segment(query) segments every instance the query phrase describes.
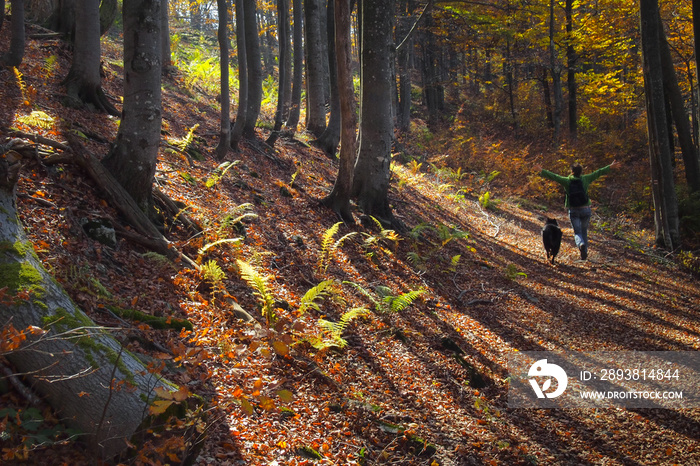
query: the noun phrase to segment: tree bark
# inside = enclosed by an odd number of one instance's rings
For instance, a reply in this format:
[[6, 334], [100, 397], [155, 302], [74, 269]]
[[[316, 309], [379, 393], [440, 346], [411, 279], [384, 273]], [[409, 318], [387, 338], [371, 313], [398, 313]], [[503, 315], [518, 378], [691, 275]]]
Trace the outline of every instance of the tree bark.
[[667, 126], [668, 119], [665, 106], [666, 100], [664, 89], [661, 53], [660, 49], [661, 27], [657, 0], [640, 0], [640, 14], [644, 78], [646, 95], [650, 161], [652, 178], [652, 187], [655, 210], [656, 242], [670, 250], [674, 250], [681, 246], [677, 202], [670, 147], [670, 136]]
[[578, 130], [577, 111], [577, 97], [576, 74], [576, 59], [577, 59], [573, 36], [573, 0], [566, 0], [565, 10], [566, 16], [567, 48], [566, 46], [567, 64], [567, 77], [569, 133], [572, 139], [576, 139]]
[[33, 388], [48, 400], [66, 422], [85, 433], [85, 439], [105, 458], [110, 458], [128, 448], [128, 441], [136, 432], [148, 413], [148, 403], [155, 398], [154, 388], [160, 387], [172, 390], [177, 388], [156, 374], [150, 373], [140, 360], [124, 349], [105, 329], [97, 327], [72, 301], [61, 287], [45, 269], [34, 252], [24, 233], [16, 211], [15, 188], [19, 166], [12, 158], [11, 152], [0, 157], [0, 288], [7, 287], [7, 291], [13, 299], [0, 305], [0, 321], [11, 325], [21, 331], [31, 327], [42, 328], [46, 333], [36, 332], [20, 347], [5, 356], [19, 373], [25, 374], [31, 381]]
[[248, 87], [247, 105], [245, 123], [243, 129], [243, 136], [247, 138], [253, 138], [255, 135], [255, 129], [260, 111], [262, 99], [262, 82], [263, 78], [261, 54], [257, 20], [257, 6], [255, 0], [243, 0], [245, 4], [244, 10], [245, 24], [245, 39], [247, 63]]
[[555, 23], [554, 6], [555, 0], [550, 0], [549, 31], [550, 71], [552, 75], [553, 90], [554, 96], [553, 127], [554, 128], [553, 141], [555, 146], [559, 144], [563, 104], [563, 98], [561, 80], [561, 68], [558, 63], [555, 41]]
[[[0, 64], [9, 67], [18, 67], [22, 62], [24, 54], [25, 44], [24, 13], [24, 4], [23, 0], [11, 0], [11, 21], [10, 25], [11, 31], [11, 39], [9, 51], [4, 54], [0, 59]], [[4, 8], [2, 13], [4, 16]]]
[[293, 0], [293, 76], [289, 116], [287, 120], [286, 125], [292, 132], [296, 131], [299, 122], [303, 81], [304, 54], [303, 37], [303, 23], [302, 0]]
[[156, 0], [125, 0], [123, 6], [124, 28], [124, 68], [125, 72], [123, 113], [114, 148], [103, 161], [104, 165], [132, 197], [142, 211], [151, 216], [153, 207], [152, 189], [155, 173], [162, 118], [161, 107], [160, 22], [160, 2]]
[[235, 0], [236, 32], [238, 59], [239, 85], [239, 93], [237, 114], [236, 119], [231, 136], [231, 148], [238, 151], [238, 145], [243, 135], [247, 115], [248, 91], [247, 51], [246, 46], [245, 21], [245, 9], [244, 0]]
[[306, 80], [307, 84], [306, 105], [307, 130], [317, 137], [322, 134], [326, 126], [326, 117], [323, 76], [324, 77], [322, 60], [324, 60], [322, 42], [323, 38], [320, 17], [321, 13], [320, 0], [304, 0], [305, 23], [304, 24], [306, 52]]
[[217, 35], [220, 51], [220, 87], [221, 93], [220, 137], [218, 145], [216, 149], [216, 158], [220, 160], [226, 156], [230, 148], [231, 140], [230, 105], [229, 66], [229, 49], [228, 26], [228, 2], [225, 0], [217, 0], [219, 22]]
[[98, 110], [118, 117], [119, 112], [109, 100], [102, 89], [100, 71], [101, 57], [100, 34], [100, 23], [94, 20], [99, 14], [99, 0], [77, 0], [75, 14], [75, 33], [74, 46], [71, 69], [64, 80], [67, 90], [67, 106], [80, 108], [85, 105], [93, 106]]
[[286, 92], [290, 81], [288, 73], [289, 53], [289, 30], [288, 5], [287, 0], [277, 0], [278, 20], [279, 49], [278, 70], [278, 100], [276, 109], [274, 126], [272, 132], [265, 143], [273, 147], [278, 137], [286, 116], [288, 96]]
[[335, 24], [335, 1], [328, 1], [326, 26], [328, 39], [328, 54], [330, 90], [330, 115], [328, 124], [319, 138], [312, 143], [323, 150], [329, 158], [335, 159], [337, 148], [340, 141], [341, 123], [341, 115], [339, 89], [337, 63]]
[[664, 87], [670, 106], [671, 114], [673, 118], [684, 163], [686, 181], [691, 192], [700, 192], [700, 162], [697, 149], [693, 141], [691, 126], [685, 109], [684, 100], [679, 85], [669, 45], [662, 27], [660, 33], [660, 48]]
[[393, 225], [395, 222], [388, 198], [390, 175], [391, 149], [393, 138], [392, 101], [392, 69], [394, 48], [393, 33], [394, 0], [367, 0], [362, 3], [361, 87], [360, 133], [359, 152], [354, 174], [353, 194], [358, 197], [358, 205], [364, 214], [374, 217], [385, 225]]
[[167, 73], [172, 68], [172, 60], [170, 36], [169, 21], [169, 0], [162, 0], [161, 15], [161, 69], [163, 73]]
[[351, 16], [351, 0], [337, 0], [334, 13], [335, 23], [335, 45], [337, 61], [337, 76], [341, 115], [341, 143], [339, 171], [332, 191], [329, 196], [322, 200], [322, 204], [330, 208], [335, 212], [347, 223], [355, 223], [350, 208], [350, 201], [353, 183], [353, 170], [356, 159], [356, 113], [352, 77], [350, 28]]

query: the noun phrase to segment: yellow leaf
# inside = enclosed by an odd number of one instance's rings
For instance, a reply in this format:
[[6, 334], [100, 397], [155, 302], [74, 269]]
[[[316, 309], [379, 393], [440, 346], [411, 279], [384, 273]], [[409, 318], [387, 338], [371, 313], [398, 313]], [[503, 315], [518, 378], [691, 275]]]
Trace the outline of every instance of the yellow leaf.
[[291, 402], [293, 399], [293, 395], [291, 391], [287, 390], [280, 390], [276, 392], [278, 396], [282, 402], [287, 403]]
[[253, 413], [253, 407], [249, 401], [243, 398], [240, 401], [242, 410], [247, 414], [250, 415], [254, 414]]
[[171, 401], [162, 400], [158, 400], [153, 403], [153, 404], [149, 409], [150, 413], [156, 415], [162, 414], [174, 403]]
[[284, 342], [279, 340], [275, 340], [272, 344], [275, 351], [279, 356], [281, 356], [285, 357], [289, 355], [289, 346], [285, 343]]

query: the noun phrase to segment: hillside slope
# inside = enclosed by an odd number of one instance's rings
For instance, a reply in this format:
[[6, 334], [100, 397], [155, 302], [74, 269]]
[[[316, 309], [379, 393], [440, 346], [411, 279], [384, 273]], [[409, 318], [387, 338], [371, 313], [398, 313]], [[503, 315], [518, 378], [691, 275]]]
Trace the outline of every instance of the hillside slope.
[[[204, 443], [196, 464], [669, 464], [700, 464], [700, 410], [519, 410], [507, 408], [506, 355], [517, 350], [700, 350], [700, 291], [696, 280], [647, 246], [647, 237], [619, 239], [601, 228], [608, 220], [595, 215], [590, 261], [580, 262], [564, 210], [547, 211], [564, 225], [564, 243], [556, 267], [546, 262], [539, 237], [544, 212], [505, 201], [488, 208], [448, 183], [443, 174], [417, 166], [396, 164], [390, 197], [396, 213], [407, 227], [398, 240], [372, 225], [341, 226], [334, 239], [355, 232], [335, 249], [322, 241], [338, 219], [317, 201], [332, 188], [336, 168], [321, 152], [296, 141], [281, 141], [273, 150], [263, 145], [264, 130], [229, 159], [240, 161], [217, 179], [215, 96], [199, 92], [194, 103], [192, 92], [177, 75], [166, 79], [164, 95], [164, 141], [156, 177], [159, 190], [187, 206], [184, 212], [203, 229], [196, 234], [177, 222], [166, 225], [166, 234], [182, 251], [224, 274], [208, 281], [204, 273], [164, 261], [122, 238], [113, 250], [87, 237], [80, 225], [81, 218], [121, 221], [86, 175], [72, 165], [45, 166], [38, 160], [26, 162], [19, 186], [20, 216], [40, 258], [78, 303], [100, 325], [123, 328], [118, 334], [131, 350], [167, 362], [168, 377], [211, 402]], [[100, 157], [106, 153], [119, 123], [103, 115], [61, 107], [59, 81], [69, 70], [68, 52], [59, 42], [28, 42], [21, 86], [12, 71], [0, 71], [2, 132], [12, 127], [60, 141], [67, 122], [87, 136], [84, 145]], [[366, 307], [368, 314], [349, 323], [343, 332], [346, 348], [317, 350], [306, 341], [290, 347], [289, 342], [326, 336], [317, 327], [320, 318], [336, 322], [351, 307]], [[194, 331], [157, 330], [117, 317], [109, 308], [134, 309], [152, 316], [186, 318], [194, 324]], [[88, 453], [59, 442], [35, 446], [28, 453], [30, 461], [92, 463]], [[174, 461], [181, 445], [151, 438], [136, 462]], [[299, 310], [305, 292], [324, 280], [334, 280], [336, 292], [302, 314]], [[119, 95], [119, 66], [114, 50], [107, 49], [105, 88], [111, 96]], [[423, 289], [410, 306], [394, 313], [382, 296], [396, 296]], [[271, 294], [277, 323], [268, 327], [260, 313], [260, 294]], [[266, 284], [255, 290], [240, 276], [241, 261], [251, 264]], [[43, 129], [19, 119], [36, 109], [53, 118]], [[26, 409], [28, 403], [14, 391], [2, 395], [3, 405]], [[17, 436], [1, 442], [8, 460], [17, 448]], [[245, 238], [238, 243], [221, 242], [200, 255], [199, 248], [231, 238]], [[252, 323], [240, 320], [239, 305], [256, 318]], [[187, 145], [191, 157], [177, 147], [197, 125]], [[55, 70], [46, 73], [48, 56], [59, 57]], [[43, 414], [46, 424], [58, 422]]]

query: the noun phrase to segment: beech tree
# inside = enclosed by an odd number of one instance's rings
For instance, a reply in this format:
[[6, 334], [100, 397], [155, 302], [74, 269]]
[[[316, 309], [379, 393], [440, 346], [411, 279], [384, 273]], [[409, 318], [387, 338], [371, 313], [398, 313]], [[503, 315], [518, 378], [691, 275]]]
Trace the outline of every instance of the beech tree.
[[239, 91], [238, 106], [235, 124], [231, 133], [231, 148], [238, 151], [238, 144], [242, 138], [246, 122], [246, 118], [248, 105], [248, 71], [245, 27], [245, 6], [243, 0], [235, 0], [236, 34], [238, 57]]
[[217, 0], [219, 22], [217, 35], [220, 51], [220, 71], [221, 75], [220, 80], [221, 105], [220, 126], [220, 137], [218, 145], [216, 149], [217, 159], [223, 159], [226, 155], [230, 147], [231, 141], [230, 106], [230, 100], [228, 42], [228, 2], [225, 0]]
[[276, 109], [274, 126], [272, 131], [266, 142], [269, 146], [274, 146], [286, 117], [289, 97], [288, 90], [291, 84], [289, 73], [290, 58], [289, 41], [289, 25], [288, 4], [287, 0], [277, 0], [278, 22], [279, 49], [278, 62], [278, 100]]
[[99, 10], [99, 0], [76, 0], [74, 47], [71, 68], [64, 81], [67, 89], [67, 105], [79, 107], [85, 104], [92, 105], [98, 110], [117, 116], [119, 112], [109, 100], [102, 89], [100, 73], [101, 56]]
[[[10, 48], [4, 55], [0, 57], [0, 64], [10, 67], [16, 67], [21, 64], [24, 54], [25, 42], [24, 19], [24, 4], [23, 0], [11, 0], [11, 10], [12, 14], [10, 28], [11, 26], [11, 37]], [[4, 15], [4, 7], [1, 15]]]
[[338, 144], [340, 140], [341, 122], [341, 115], [339, 89], [337, 66], [335, 28], [335, 1], [329, 1], [326, 9], [327, 17], [326, 23], [327, 35], [327, 60], [329, 68], [330, 96], [330, 114], [327, 125], [322, 134], [313, 143], [324, 151], [329, 158], [334, 159], [336, 154]]
[[356, 158], [356, 108], [355, 104], [351, 62], [352, 58], [350, 37], [351, 7], [352, 0], [337, 0], [334, 10], [335, 52], [337, 59], [337, 75], [338, 91], [341, 113], [341, 140], [340, 161], [338, 173], [332, 192], [321, 203], [334, 210], [345, 222], [354, 223], [353, 217], [350, 209], [350, 201], [353, 183], [353, 171]]
[[148, 404], [155, 399], [157, 387], [170, 391], [178, 388], [148, 370], [141, 361], [128, 351], [104, 329], [97, 326], [77, 307], [59, 284], [44, 268], [27, 239], [16, 211], [16, 183], [19, 175], [20, 163], [14, 155], [20, 149], [15, 146], [0, 156], [0, 287], [6, 294], [0, 306], [0, 322], [11, 324], [16, 332], [25, 332], [27, 338], [22, 345], [3, 355], [14, 367], [17, 373], [23, 374], [32, 382], [32, 387], [48, 401], [65, 422], [82, 432], [84, 441], [93, 447], [101, 458], [110, 458], [126, 449], [131, 439], [148, 414]]
[[261, 55], [257, 21], [257, 8], [255, 0], [242, 0], [244, 4], [245, 40], [247, 64], [247, 73], [248, 79], [246, 115], [245, 122], [243, 128], [243, 136], [247, 138], [252, 138], [255, 134], [255, 128], [260, 111], [262, 99], [262, 84], [263, 76]]
[[299, 122], [303, 81], [304, 54], [303, 35], [303, 23], [302, 0], [293, 0], [293, 72], [292, 85], [289, 116], [285, 125], [294, 132]]
[[676, 197], [669, 129], [663, 78], [661, 45], [662, 29], [657, 0], [639, 0], [644, 77], [646, 94], [649, 148], [655, 221], [656, 239], [657, 243], [672, 251], [680, 246], [680, 235], [677, 197]]
[[392, 95], [394, 86], [392, 68], [394, 56], [393, 28], [394, 22], [394, 0], [366, 0], [362, 2], [361, 84], [360, 125], [359, 151], [354, 173], [353, 186], [353, 193], [358, 199], [358, 205], [365, 215], [372, 216], [386, 225], [391, 225], [395, 222], [388, 198], [390, 175], [391, 150], [393, 141]]
[[306, 52], [306, 126], [308, 131], [318, 137], [322, 134], [326, 126], [326, 114], [324, 94], [324, 77], [322, 61], [326, 58], [323, 53], [323, 31], [321, 25], [321, 0], [304, 0], [305, 23], [304, 24]]
[[162, 116], [161, 112], [160, 19], [161, 2], [148, 0], [125, 0], [123, 6], [124, 30], [124, 101], [121, 121], [114, 146], [102, 163], [128, 192], [143, 212], [150, 213], [152, 209], [152, 191], [159, 145]]

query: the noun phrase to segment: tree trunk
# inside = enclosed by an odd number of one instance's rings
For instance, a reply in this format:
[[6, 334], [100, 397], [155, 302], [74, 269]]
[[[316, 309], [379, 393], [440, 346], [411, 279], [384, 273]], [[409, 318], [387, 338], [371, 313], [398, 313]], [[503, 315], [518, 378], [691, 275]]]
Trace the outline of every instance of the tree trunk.
[[335, 44], [335, 21], [334, 17], [335, 3], [333, 0], [328, 2], [326, 26], [327, 32], [329, 73], [330, 89], [330, 116], [327, 126], [321, 135], [313, 144], [322, 149], [330, 159], [335, 159], [338, 144], [340, 140], [341, 124], [341, 115], [338, 78], [337, 63], [337, 54]]
[[321, 203], [332, 209], [347, 223], [355, 223], [350, 209], [350, 201], [353, 183], [353, 170], [356, 159], [356, 152], [355, 145], [357, 124], [352, 75], [351, 35], [351, 0], [338, 0], [334, 11], [335, 25], [335, 46], [337, 61], [337, 75], [339, 96], [341, 112], [341, 142], [339, 170], [332, 192]]
[[244, 10], [245, 22], [245, 40], [247, 61], [248, 87], [247, 105], [245, 123], [243, 129], [243, 136], [247, 138], [253, 138], [255, 135], [255, 129], [260, 111], [262, 99], [262, 65], [260, 45], [257, 23], [257, 6], [255, 0], [243, 0], [245, 4]]
[[172, 390], [177, 388], [156, 374], [152, 373], [133, 355], [103, 329], [97, 326], [76, 306], [58, 283], [45, 269], [34, 252], [24, 233], [16, 211], [15, 186], [19, 164], [12, 161], [11, 152], [0, 157], [0, 288], [6, 287], [10, 297], [16, 297], [0, 306], [0, 321], [22, 331], [32, 326], [43, 329], [46, 333], [36, 332], [20, 347], [5, 356], [19, 373], [26, 374], [33, 386], [69, 424], [85, 433], [84, 439], [96, 449], [103, 458], [110, 458], [123, 451], [129, 446], [128, 441], [133, 436], [148, 413], [148, 405], [155, 397], [154, 389], [160, 387]]
[[539, 80], [542, 86], [545, 114], [546, 119], [548, 128], [552, 129], [554, 128], [554, 124], [552, 107], [551, 96], [548, 78], [547, 77], [547, 67], [542, 66]]
[[411, 78], [409, 64], [409, 54], [412, 49], [412, 39], [408, 37], [410, 17], [400, 17], [398, 28], [399, 32], [398, 37], [404, 38], [397, 48], [397, 55], [399, 86], [398, 96], [397, 125], [398, 130], [403, 133], [407, 133], [409, 129], [410, 125], [411, 91]]
[[[9, 51], [0, 58], [0, 64], [9, 67], [18, 67], [22, 62], [24, 54], [25, 44], [24, 13], [24, 4], [23, 0], [11, 0], [11, 39]], [[4, 16], [4, 8], [2, 13]]]
[[307, 120], [306, 124], [307, 130], [317, 137], [322, 134], [326, 126], [326, 114], [324, 93], [323, 68], [322, 62], [325, 58], [323, 53], [321, 23], [320, 17], [321, 13], [320, 0], [304, 0], [305, 23], [304, 24], [306, 52], [306, 77], [307, 85], [306, 100]]
[[167, 73], [172, 68], [172, 60], [170, 36], [169, 21], [169, 4], [168, 0], [162, 0], [161, 19], [161, 66], [162, 72]]
[[86, 104], [94, 106], [98, 110], [116, 116], [120, 115], [118, 111], [110, 102], [101, 87], [100, 67], [101, 59], [100, 32], [100, 23], [94, 20], [99, 14], [99, 0], [78, 0], [76, 5], [75, 18], [75, 37], [71, 69], [64, 81], [67, 88], [67, 94], [66, 105], [79, 108]]
[[278, 20], [279, 48], [278, 71], [278, 100], [276, 109], [274, 126], [272, 131], [266, 142], [269, 146], [274, 146], [285, 119], [287, 107], [286, 106], [288, 96], [286, 92], [289, 82], [289, 78], [287, 65], [289, 62], [289, 51], [288, 47], [289, 41], [289, 33], [288, 29], [289, 25], [288, 10], [287, 0], [277, 0]]
[[358, 206], [367, 216], [373, 216], [385, 225], [391, 225], [395, 222], [388, 199], [390, 175], [391, 150], [393, 138], [393, 127], [391, 102], [392, 98], [392, 69], [394, 48], [393, 35], [394, 0], [366, 0], [362, 2], [361, 97], [359, 154], [354, 173], [353, 192], [358, 198]]
[[576, 53], [573, 36], [573, 0], [566, 0], [566, 4], [565, 8], [566, 18], [567, 44], [566, 52], [567, 56], [567, 79], [568, 101], [568, 111], [569, 133], [572, 139], [577, 139], [577, 98], [576, 75]]
[[236, 32], [238, 59], [239, 85], [239, 93], [237, 114], [235, 124], [232, 130], [231, 139], [231, 148], [238, 151], [238, 144], [242, 138], [246, 121], [248, 96], [248, 87], [247, 56], [245, 26], [245, 12], [244, 0], [235, 0]]
[[661, 27], [657, 0], [640, 0], [640, 11], [643, 63], [647, 108], [648, 131], [650, 142], [649, 152], [652, 177], [652, 188], [654, 197], [657, 243], [673, 251], [681, 245], [677, 202], [669, 142], [670, 138], [666, 123], [668, 119], [666, 113], [661, 53], [660, 49]]
[[150, 215], [152, 211], [152, 188], [155, 172], [162, 119], [161, 106], [160, 23], [160, 2], [148, 0], [125, 0], [123, 6], [124, 30], [124, 100], [122, 118], [114, 147], [110, 153], [102, 162], [105, 166], [133, 198], [141, 210]]
[[693, 141], [691, 126], [685, 108], [683, 96], [680, 89], [670, 49], [663, 28], [660, 28], [660, 49], [662, 64], [664, 87], [670, 106], [671, 113], [673, 118], [684, 163], [686, 181], [691, 192], [700, 192], [700, 162], [697, 149]]
[[563, 105], [563, 98], [561, 80], [561, 68], [558, 63], [555, 41], [555, 25], [554, 6], [555, 0], [550, 0], [549, 36], [550, 70], [552, 77], [554, 97], [553, 126], [554, 130], [553, 138], [553, 142], [556, 147], [559, 143]]
[[228, 26], [228, 4], [227, 0], [217, 0], [218, 14], [218, 30], [217, 34], [220, 51], [220, 83], [221, 93], [220, 137], [216, 152], [216, 158], [220, 160], [226, 156], [229, 150], [231, 141], [230, 104], [229, 69], [229, 49]]
[[303, 82], [303, 59], [304, 55], [303, 44], [303, 23], [302, 0], [293, 0], [293, 68], [294, 70], [293, 75], [289, 117], [285, 125], [293, 132], [295, 132], [299, 122], [300, 114], [301, 98]]

